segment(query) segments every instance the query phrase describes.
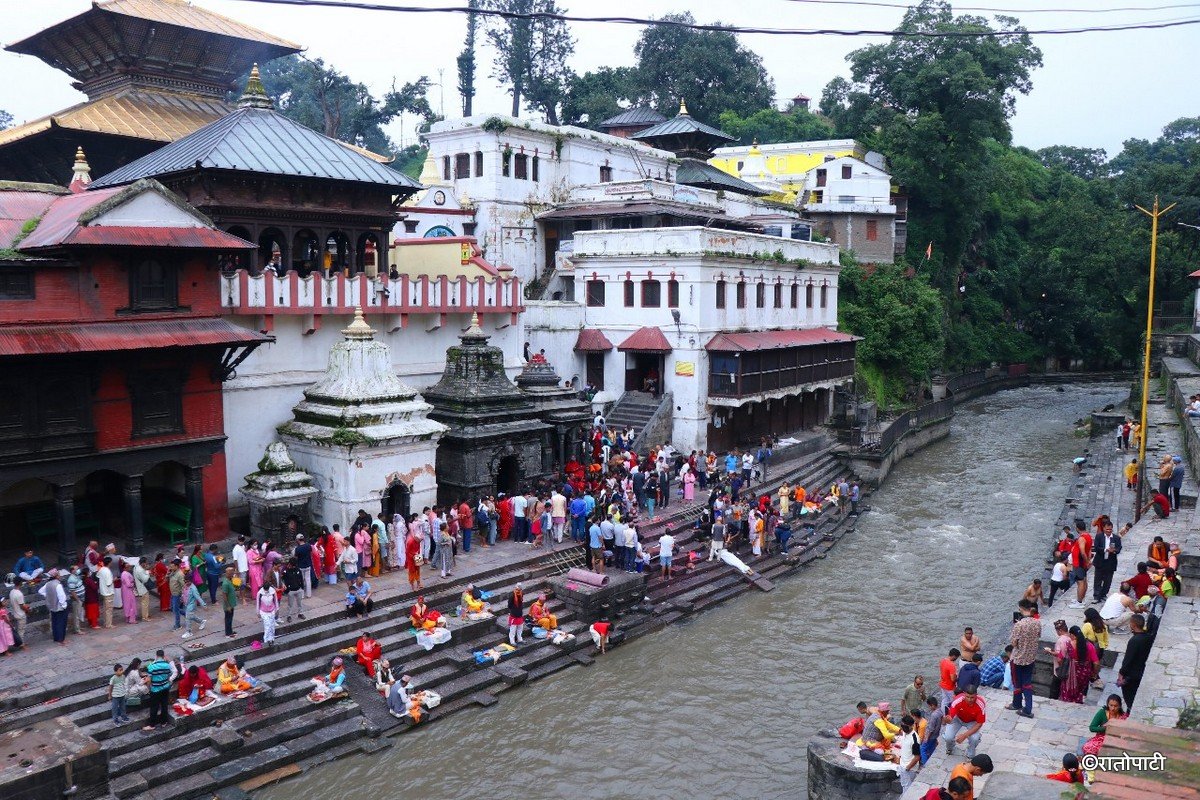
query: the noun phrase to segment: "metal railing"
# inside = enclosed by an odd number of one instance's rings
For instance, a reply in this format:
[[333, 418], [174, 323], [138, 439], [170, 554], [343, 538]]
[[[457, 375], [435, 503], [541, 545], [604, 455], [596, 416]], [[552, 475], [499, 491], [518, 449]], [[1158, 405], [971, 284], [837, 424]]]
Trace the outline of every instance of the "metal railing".
[[851, 446], [854, 451], [886, 454], [902, 439], [914, 430], [919, 430], [933, 423], [952, 418], [954, 411], [954, 398], [947, 397], [942, 400], [931, 402], [905, 412], [891, 420], [877, 430], [867, 430], [857, 429], [852, 432]]

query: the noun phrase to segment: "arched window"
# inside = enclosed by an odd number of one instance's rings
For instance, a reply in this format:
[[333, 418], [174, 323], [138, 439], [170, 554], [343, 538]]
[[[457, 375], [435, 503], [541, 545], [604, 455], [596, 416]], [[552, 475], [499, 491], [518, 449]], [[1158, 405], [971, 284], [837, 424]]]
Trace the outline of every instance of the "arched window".
[[624, 283], [624, 307], [634, 307], [635, 303], [635, 287], [633, 281], [627, 279]]
[[764, 308], [765, 304], [766, 288], [765, 284], [760, 282], [756, 286], [756, 306], [759, 308]]
[[668, 281], [668, 289], [667, 306], [670, 308], [678, 308], [680, 303], [679, 298], [679, 282], [674, 279]]
[[716, 281], [716, 302], [715, 307], [718, 309], [722, 309], [726, 308], [727, 299], [726, 294], [726, 283], [724, 280]]
[[806, 286], [806, 308], [810, 309], [814, 307], [814, 287], [812, 283], [808, 283]]
[[820, 288], [820, 307], [824, 309], [828, 307], [828, 285], [822, 285]]
[[642, 307], [651, 308], [657, 308], [661, 306], [661, 283], [656, 280], [649, 279], [641, 282], [642, 290]]
[[737, 308], [741, 309], [746, 307], [746, 285], [744, 280], [740, 280], [736, 285], [735, 291], [736, 305]]

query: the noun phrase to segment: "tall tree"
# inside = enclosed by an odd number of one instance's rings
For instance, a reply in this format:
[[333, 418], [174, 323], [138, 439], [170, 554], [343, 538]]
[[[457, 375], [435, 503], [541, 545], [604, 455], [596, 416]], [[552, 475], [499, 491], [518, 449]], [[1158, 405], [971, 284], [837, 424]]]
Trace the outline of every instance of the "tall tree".
[[504, 12], [513, 16], [490, 18], [486, 36], [496, 52], [493, 76], [508, 86], [512, 99], [511, 115], [518, 117], [523, 103], [529, 108], [542, 112], [551, 124], [558, 124], [560, 106], [572, 74], [566, 63], [574, 51], [574, 41], [565, 22], [553, 16], [564, 13], [554, 0], [481, 0], [483, 8]]
[[722, 30], [700, 31], [663, 23], [678, 22], [695, 23], [691, 13], [665, 15], [658, 23], [646, 27], [635, 47], [641, 92], [661, 113], [672, 115], [685, 100], [691, 115], [714, 124], [722, 111], [732, 111], [744, 116], [773, 105], [774, 99], [774, 84], [764, 67], [760, 56], [741, 44], [734, 33]]
[[10, 113], [0, 108], [0, 130], [2, 130], [12, 126], [14, 119]]
[[[848, 55], [853, 83], [839, 82], [828, 88], [821, 105], [839, 119], [839, 132], [862, 136], [890, 157], [895, 176], [910, 189], [910, 255], [915, 262], [929, 241], [936, 242], [938, 257], [932, 262], [934, 285], [955, 296], [961, 292], [965, 256], [978, 227], [978, 212], [988, 196], [989, 156], [987, 140], [1010, 141], [1009, 121], [1017, 95], [1031, 91], [1031, 71], [1041, 64], [1041, 53], [1015, 18], [996, 17], [997, 28], [981, 16], [955, 16], [945, 0], [925, 0], [907, 11], [898, 31], [909, 33], [938, 32], [958, 35], [942, 38], [896, 36], [888, 43], [866, 47]], [[984, 36], [962, 35], [985, 32], [999, 34]]]
[[640, 101], [640, 85], [636, 68], [630, 67], [603, 67], [598, 70], [571, 77], [562, 109], [561, 119], [564, 124], [583, 125], [596, 129], [599, 123], [620, 113], [628, 105]]
[[328, 136], [384, 154], [393, 153], [396, 149], [382, 127], [404, 112], [413, 113], [426, 119], [433, 115], [426, 96], [430, 82], [425, 76], [387, 92], [382, 99], [375, 98], [365, 85], [354, 81], [334, 68], [326, 66], [321, 59], [310, 60], [293, 55], [271, 61], [262, 70], [263, 84], [271, 95], [279, 112]]
[[[473, 99], [476, 93], [475, 84], [476, 64], [475, 51], [477, 31], [479, 23], [478, 13], [468, 13], [466, 36], [463, 50], [456, 59], [458, 75], [458, 90], [461, 97], [464, 118], [471, 116]], [[481, 0], [468, 0], [468, 9], [480, 9]]]
[[1107, 174], [1107, 154], [1103, 148], [1091, 148], [1057, 145], [1038, 149], [1037, 156], [1043, 165], [1049, 168], [1060, 168], [1087, 181]]

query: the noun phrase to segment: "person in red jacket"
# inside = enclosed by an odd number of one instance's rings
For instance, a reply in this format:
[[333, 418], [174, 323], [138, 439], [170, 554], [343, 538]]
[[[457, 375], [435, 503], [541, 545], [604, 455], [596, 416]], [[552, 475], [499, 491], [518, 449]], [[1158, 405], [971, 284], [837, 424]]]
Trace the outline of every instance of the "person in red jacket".
[[371, 636], [369, 632], [364, 631], [356, 645], [356, 660], [364, 669], [368, 677], [375, 678], [375, 664], [382, 656], [381, 644]]
[[197, 690], [197, 699], [202, 699], [213, 690], [213, 684], [211, 679], [204, 668], [193, 664], [187, 670], [178, 682], [178, 698], [183, 699], [189, 699], [193, 689]]

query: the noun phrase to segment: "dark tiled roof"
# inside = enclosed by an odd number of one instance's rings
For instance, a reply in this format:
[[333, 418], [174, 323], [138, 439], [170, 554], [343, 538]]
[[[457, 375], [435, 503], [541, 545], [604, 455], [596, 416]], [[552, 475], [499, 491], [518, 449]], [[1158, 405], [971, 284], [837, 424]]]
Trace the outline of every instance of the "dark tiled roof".
[[384, 166], [337, 141], [314, 131], [274, 111], [256, 108], [240, 108], [230, 114], [93, 182], [92, 186], [98, 188], [129, 183], [145, 177], [159, 177], [192, 169], [199, 165], [205, 168], [301, 177], [307, 177], [417, 189], [421, 185], [401, 173]]
[[666, 121], [666, 117], [651, 108], [643, 106], [635, 106], [599, 123], [599, 128], [611, 128], [641, 125], [654, 125]]
[[752, 196], [762, 196], [768, 193], [758, 187], [731, 175], [716, 167], [698, 159], [683, 158], [676, 171], [676, 183], [715, 189], [719, 189]]
[[730, 135], [718, 129], [700, 122], [688, 114], [681, 114], [677, 116], [631, 136], [635, 139], [651, 139], [661, 137], [701, 134], [720, 140], [735, 141], [736, 137]]

